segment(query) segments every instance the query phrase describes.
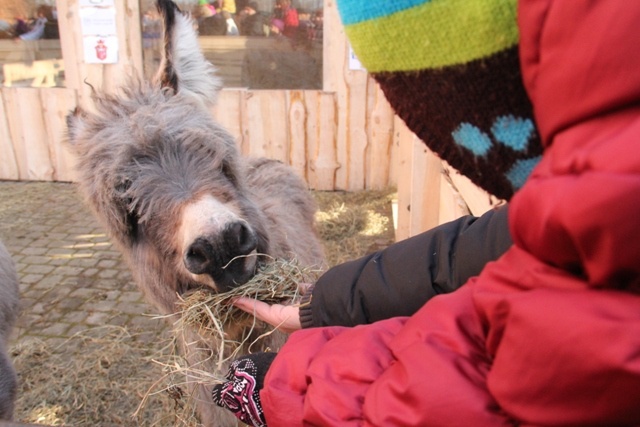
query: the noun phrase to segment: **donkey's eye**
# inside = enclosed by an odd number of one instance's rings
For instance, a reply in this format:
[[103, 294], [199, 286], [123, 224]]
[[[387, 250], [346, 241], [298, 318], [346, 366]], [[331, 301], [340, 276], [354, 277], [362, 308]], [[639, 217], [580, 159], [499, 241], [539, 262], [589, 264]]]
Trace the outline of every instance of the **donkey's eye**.
[[118, 193], [123, 194], [127, 192], [131, 186], [132, 182], [127, 178], [122, 178], [115, 186], [115, 191]]
[[221, 166], [221, 170], [224, 176], [235, 186], [237, 185], [237, 178], [233, 169], [229, 164], [228, 162], [224, 161], [223, 161]]

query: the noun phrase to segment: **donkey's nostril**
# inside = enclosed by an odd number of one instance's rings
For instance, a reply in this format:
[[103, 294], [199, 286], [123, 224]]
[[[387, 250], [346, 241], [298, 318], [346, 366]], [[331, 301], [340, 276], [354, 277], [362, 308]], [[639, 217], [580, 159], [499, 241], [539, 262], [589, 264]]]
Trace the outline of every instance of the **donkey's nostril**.
[[234, 252], [238, 255], [247, 255], [256, 249], [258, 243], [254, 232], [243, 222], [235, 222], [227, 227], [225, 231], [225, 240], [230, 243], [233, 242], [236, 244], [230, 245], [233, 252]]
[[213, 257], [213, 249], [210, 243], [203, 239], [198, 239], [187, 249], [184, 261], [185, 265], [189, 271], [195, 274], [201, 274], [205, 272]]

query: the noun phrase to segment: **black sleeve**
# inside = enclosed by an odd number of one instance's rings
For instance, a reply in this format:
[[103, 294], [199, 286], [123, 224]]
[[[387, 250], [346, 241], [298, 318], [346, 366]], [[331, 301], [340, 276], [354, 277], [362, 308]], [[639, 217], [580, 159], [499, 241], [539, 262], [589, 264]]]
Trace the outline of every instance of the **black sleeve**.
[[480, 217], [466, 216], [392, 245], [383, 250], [352, 261], [335, 266], [321, 276], [299, 310], [302, 327], [332, 326], [336, 325], [351, 326], [370, 323], [391, 317], [412, 315], [433, 296], [454, 291], [465, 283], [469, 278], [478, 274], [487, 262], [495, 260], [511, 246], [512, 242], [508, 229], [507, 208], [503, 207], [489, 212]]

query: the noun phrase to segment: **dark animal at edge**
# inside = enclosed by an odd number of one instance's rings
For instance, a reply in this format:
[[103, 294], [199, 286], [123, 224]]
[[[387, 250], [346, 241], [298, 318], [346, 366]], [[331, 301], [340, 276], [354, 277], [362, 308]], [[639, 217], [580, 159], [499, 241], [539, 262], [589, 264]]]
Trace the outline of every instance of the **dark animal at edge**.
[[17, 376], [13, 365], [8, 353], [8, 342], [14, 325], [19, 313], [19, 282], [14, 264], [8, 252], [2, 242], [0, 242], [0, 420], [11, 420], [13, 416], [14, 407], [17, 391]]

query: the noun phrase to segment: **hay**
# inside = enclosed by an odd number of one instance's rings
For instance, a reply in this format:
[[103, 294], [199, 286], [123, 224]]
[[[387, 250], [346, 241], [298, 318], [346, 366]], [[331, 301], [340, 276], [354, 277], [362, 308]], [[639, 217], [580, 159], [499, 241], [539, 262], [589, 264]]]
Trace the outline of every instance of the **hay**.
[[201, 336], [216, 335], [222, 342], [227, 339], [223, 330], [224, 325], [233, 324], [233, 325], [253, 323], [253, 316], [235, 307], [231, 302], [240, 297], [250, 297], [271, 304], [288, 302], [295, 305], [301, 297], [298, 284], [303, 283], [310, 283], [316, 280], [321, 271], [313, 268], [300, 266], [296, 260], [277, 259], [262, 266], [252, 278], [245, 284], [223, 293], [215, 293], [205, 290], [199, 290], [181, 298], [178, 307], [180, 318], [178, 325], [178, 329], [189, 327], [195, 328]]
[[[254, 316], [235, 307], [232, 302], [239, 297], [250, 297], [270, 304], [281, 303], [297, 305], [301, 298], [299, 283], [313, 283], [320, 274], [320, 270], [300, 265], [296, 260], [276, 259], [261, 266], [255, 275], [245, 284], [223, 293], [216, 293], [205, 290], [199, 290], [181, 298], [178, 307], [179, 318], [173, 327], [176, 336], [182, 335], [187, 330], [195, 331], [204, 340], [219, 343], [217, 367], [221, 367], [225, 362], [236, 357], [242, 348], [251, 349], [254, 342], [273, 332], [275, 328], [257, 320]], [[196, 372], [186, 372], [192, 378], [201, 378], [200, 384], [208, 384], [221, 382], [208, 374], [204, 376]], [[240, 325], [244, 329], [240, 337], [231, 338], [226, 331], [228, 325], [236, 328]], [[251, 342], [247, 342], [258, 325], [263, 333]], [[173, 365], [180, 371], [189, 371], [174, 361]], [[171, 365], [164, 366], [170, 369]]]
[[132, 415], [148, 386], [148, 378], [161, 376], [161, 369], [148, 362], [156, 356], [155, 350], [137, 336], [129, 333], [125, 327], [106, 326], [81, 331], [56, 346], [37, 340], [23, 341], [12, 348], [12, 358], [18, 372], [20, 387], [16, 404], [16, 417], [22, 422], [54, 426], [63, 425], [102, 425], [137, 426], [142, 424], [151, 426], [174, 425], [175, 419], [171, 410], [173, 403], [167, 394], [161, 394], [148, 401], [145, 409], [136, 419]]
[[[224, 293], [216, 293], [205, 290], [198, 290], [180, 298], [178, 305], [178, 319], [174, 324], [174, 337], [187, 336], [187, 331], [194, 331], [206, 342], [219, 343], [217, 369], [212, 371], [201, 369], [205, 365], [202, 360], [198, 365], [190, 365], [185, 354], [177, 351], [177, 345], [171, 346], [175, 350], [171, 354], [160, 356], [152, 361], [163, 370], [163, 376], [147, 390], [134, 415], [138, 415], [146, 406], [149, 398], [160, 393], [180, 396], [180, 403], [175, 412], [176, 419], [181, 420], [182, 425], [188, 425], [198, 422], [195, 415], [196, 397], [184, 394], [186, 390], [194, 390], [194, 385], [209, 386], [221, 383], [226, 380], [220, 370], [223, 364], [238, 357], [241, 349], [251, 349], [253, 342], [248, 342], [255, 328], [259, 325], [261, 330], [267, 330], [259, 336], [252, 338], [254, 342], [273, 332], [275, 328], [262, 322], [257, 321], [255, 317], [235, 307], [232, 303], [237, 297], [251, 297], [271, 304], [276, 303], [298, 304], [301, 297], [298, 284], [314, 282], [320, 273], [317, 269], [302, 266], [295, 260], [276, 259], [261, 267], [249, 282]], [[231, 339], [225, 332], [225, 325], [242, 325], [246, 327], [239, 339]], [[206, 349], [198, 349], [202, 354], [206, 354]]]
[[395, 194], [392, 189], [385, 191], [341, 192], [313, 192], [319, 207], [316, 219], [319, 234], [323, 241], [328, 265], [332, 266], [350, 260], [354, 259], [385, 247], [392, 243], [395, 237], [392, 225], [391, 202]]

